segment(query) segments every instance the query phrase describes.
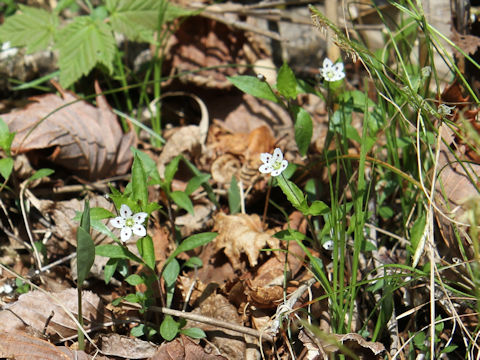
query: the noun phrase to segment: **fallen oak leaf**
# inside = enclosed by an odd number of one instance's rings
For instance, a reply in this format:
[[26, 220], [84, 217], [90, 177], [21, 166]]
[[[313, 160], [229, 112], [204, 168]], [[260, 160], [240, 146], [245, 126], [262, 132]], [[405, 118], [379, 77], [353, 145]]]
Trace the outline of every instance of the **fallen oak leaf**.
[[[135, 136], [132, 131], [124, 135], [116, 116], [109, 107], [103, 95], [97, 95], [97, 108], [80, 99], [71, 93], [58, 87], [62, 97], [54, 94], [49, 94], [32, 98], [33, 102], [23, 109], [0, 115], [2, 119], [6, 122], [11, 132], [17, 132], [12, 144], [12, 151], [16, 153], [27, 153], [34, 159], [45, 160], [45, 151], [49, 152], [48, 160], [65, 168], [74, 171], [77, 175], [92, 180], [101, 179], [111, 176], [123, 174], [129, 170], [133, 158], [129, 148], [135, 144]], [[97, 94], [101, 93], [99, 86], [95, 84]]]

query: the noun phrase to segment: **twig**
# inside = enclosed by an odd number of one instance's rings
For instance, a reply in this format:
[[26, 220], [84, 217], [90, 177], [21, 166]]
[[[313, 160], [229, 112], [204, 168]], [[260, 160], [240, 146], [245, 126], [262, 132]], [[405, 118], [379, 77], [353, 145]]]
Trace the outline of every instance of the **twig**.
[[[230, 330], [235, 331], [239, 333], [249, 335], [270, 342], [274, 341], [273, 337], [261, 331], [228, 322], [205, 316], [182, 311], [171, 309], [164, 307], [151, 306], [147, 309], [154, 312], [156, 312], [174, 316], [183, 318], [189, 320], [211, 325]], [[135, 308], [139, 308], [138, 304], [124, 302], [124, 304], [131, 306]]]

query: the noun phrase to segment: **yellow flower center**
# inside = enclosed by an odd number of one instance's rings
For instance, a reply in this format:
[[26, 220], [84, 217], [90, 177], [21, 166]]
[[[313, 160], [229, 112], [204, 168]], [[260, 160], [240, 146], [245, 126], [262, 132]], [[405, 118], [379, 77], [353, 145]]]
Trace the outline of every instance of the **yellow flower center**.
[[125, 222], [125, 225], [129, 227], [133, 227], [135, 223], [134, 219], [131, 217], [129, 218], [127, 218]]

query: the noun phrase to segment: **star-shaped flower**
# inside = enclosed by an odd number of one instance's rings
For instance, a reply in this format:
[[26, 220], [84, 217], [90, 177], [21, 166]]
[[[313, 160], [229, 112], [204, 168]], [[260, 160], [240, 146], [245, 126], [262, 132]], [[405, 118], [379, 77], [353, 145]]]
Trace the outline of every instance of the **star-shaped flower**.
[[277, 176], [281, 174], [285, 170], [288, 165], [288, 161], [283, 159], [283, 154], [279, 147], [274, 150], [273, 155], [269, 153], [261, 153], [260, 158], [263, 163], [259, 169], [260, 172], [266, 174], [271, 173], [272, 176]]
[[120, 210], [120, 216], [110, 220], [111, 225], [116, 228], [121, 229], [120, 237], [123, 243], [127, 241], [132, 237], [132, 233], [140, 237], [146, 236], [146, 230], [143, 224], [148, 214], [144, 212], [137, 213], [132, 216], [132, 212], [128, 205], [122, 203]]
[[331, 60], [327, 58], [325, 58], [323, 62], [323, 66], [319, 69], [322, 76], [326, 81], [331, 82], [337, 81], [343, 79], [345, 76], [344, 70], [344, 66], [341, 62], [333, 64]]

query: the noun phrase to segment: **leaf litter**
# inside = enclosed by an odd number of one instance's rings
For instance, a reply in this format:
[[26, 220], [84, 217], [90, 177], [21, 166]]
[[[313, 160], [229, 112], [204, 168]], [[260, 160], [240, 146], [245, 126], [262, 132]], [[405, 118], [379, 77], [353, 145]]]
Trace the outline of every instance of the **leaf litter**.
[[[171, 222], [179, 227], [183, 238], [202, 231], [217, 231], [219, 235], [209, 244], [179, 257], [185, 262], [195, 257], [202, 259], [203, 267], [181, 270], [174, 304], [194, 313], [263, 331], [272, 327], [280, 304], [290, 297], [293, 309], [305, 308], [319, 320], [324, 334], [315, 333], [306, 323], [296, 336], [308, 353], [307, 358], [328, 358], [346, 349], [364, 358], [383, 358], [385, 347], [380, 342], [368, 341], [358, 333], [332, 334], [325, 291], [317, 284], [310, 285], [299, 294], [295, 293], [314, 278], [306, 268], [307, 259], [304, 249], [295, 241], [283, 242], [273, 235], [288, 226], [277, 215], [266, 219], [261, 217], [264, 197], [269, 186], [266, 178], [258, 174], [259, 154], [272, 151], [278, 145], [299, 164], [305, 164], [297, 153], [290, 117], [280, 106], [232, 91], [226, 77], [245, 71], [227, 68], [222, 70], [207, 70], [180, 78], [182, 83], [202, 89], [211, 118], [206, 143], [204, 131], [196, 125], [175, 126], [162, 149], [154, 149], [137, 138], [133, 131], [124, 133], [96, 83], [97, 107], [79, 98], [74, 93], [58, 88], [61, 96], [51, 94], [32, 97], [26, 108], [1, 115], [11, 130], [17, 132], [12, 148], [15, 153], [25, 153], [34, 169], [46, 159], [56, 169], [64, 168], [64, 173], [79, 177], [85, 186], [70, 199], [46, 196], [42, 214], [31, 214], [31, 222], [37, 234], [54, 233], [53, 237], [37, 237], [46, 243], [46, 263], [62, 260], [57, 266], [44, 271], [54, 272], [68, 284], [74, 284], [76, 266], [64, 260], [75, 248], [75, 213], [81, 211], [80, 196], [88, 196], [98, 206], [107, 208], [110, 203], [96, 193], [95, 181], [127, 173], [133, 158], [130, 145], [149, 150], [161, 177], [169, 161], [180, 154], [213, 177], [209, 183], [214, 186], [218, 197], [224, 200], [233, 177], [242, 182], [243, 206], [249, 212], [231, 214], [223, 201], [218, 208], [206, 200], [206, 190], [200, 190], [194, 197], [194, 214], [181, 212], [173, 219], [156, 213], [151, 229], [158, 270], [174, 248]], [[194, 340], [183, 335], [160, 345], [128, 335], [134, 324], [141, 322], [138, 311], [106, 304], [132, 290], [123, 283], [103, 284], [103, 263], [96, 260], [97, 268], [88, 278], [91, 291], [83, 292], [85, 328], [95, 334], [94, 341], [104, 355], [94, 358], [177, 359], [240, 359], [259, 358], [261, 351], [256, 338], [241, 333], [189, 320], [185, 328], [198, 327], [206, 332], [208, 341]], [[51, 359], [91, 359], [93, 352], [86, 353], [73, 349], [77, 327], [71, 316], [77, 313], [76, 293], [72, 287], [53, 292], [50, 286], [49, 295], [37, 290], [21, 295], [1, 295], [0, 328], [0, 356], [22, 359], [42, 354]], [[170, 71], [195, 70], [200, 66], [211, 67], [227, 63], [258, 64], [259, 58], [270, 56], [262, 41], [248, 33], [231, 33], [224, 24], [198, 16], [183, 23], [169, 45], [166, 66]], [[465, 200], [477, 193], [475, 185], [458, 164], [450, 149], [442, 147], [439, 177], [445, 189], [435, 195], [444, 200], [436, 215], [446, 246], [443, 258], [451, 260], [458, 249], [445, 215], [462, 222], [471, 209]], [[315, 117], [316, 133], [312, 144], [319, 154], [326, 134], [323, 104], [312, 103], [307, 99], [304, 104]], [[474, 151], [452, 134], [450, 146], [458, 153], [478, 163]], [[277, 339], [278, 348], [265, 346], [266, 358], [289, 358], [289, 347]], [[453, 84], [440, 101], [467, 104], [468, 100]], [[307, 235], [305, 219], [298, 211], [289, 214], [290, 228]], [[32, 266], [32, 261], [18, 258], [16, 270], [24, 276]], [[63, 186], [62, 180], [52, 176], [58, 183], [34, 184], [32, 191]], [[319, 253], [312, 248], [313, 257], [327, 263], [331, 261], [331, 252]], [[39, 286], [49, 288], [46, 275], [40, 275]], [[157, 187], [148, 195], [152, 198], [160, 199], [161, 191]], [[282, 318], [282, 327], [294, 319], [293, 313]], [[175, 186], [186, 189], [186, 181], [177, 177]], [[475, 108], [466, 117], [475, 127]], [[479, 174], [478, 164], [471, 164], [470, 171], [475, 175]], [[212, 89], [225, 91], [220, 102]], [[471, 246], [467, 236], [461, 236], [465, 248]], [[102, 242], [105, 235], [96, 232], [96, 243]], [[414, 301], [428, 300], [423, 294], [414, 296]], [[199, 33], [191, 30], [199, 28], [199, 23], [206, 24]], [[62, 341], [70, 347], [52, 345]], [[143, 267], [138, 267], [136, 273], [147, 270]], [[134, 290], [142, 290], [142, 285], [136, 285]], [[132, 252], [139, 250], [131, 243]], [[23, 236], [23, 228], [15, 236]], [[122, 182], [113, 183], [121, 188]], [[177, 86], [169, 82], [165, 86]]]

